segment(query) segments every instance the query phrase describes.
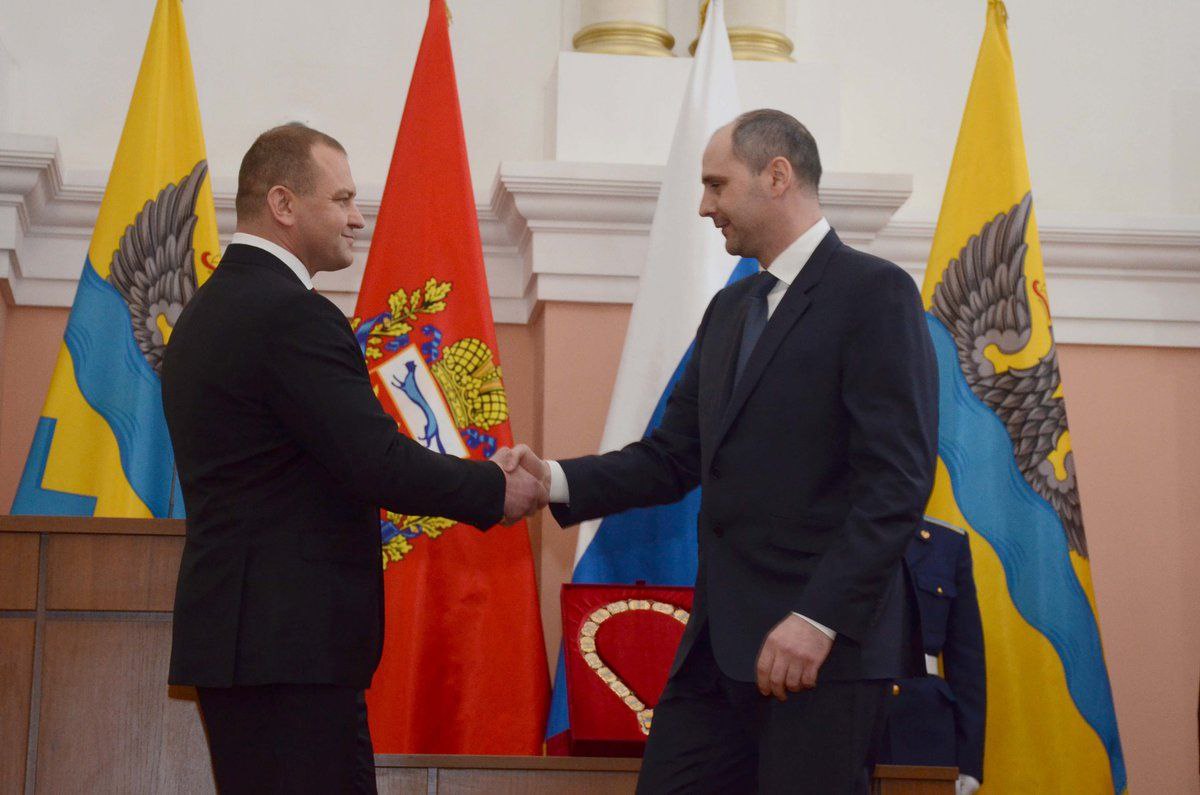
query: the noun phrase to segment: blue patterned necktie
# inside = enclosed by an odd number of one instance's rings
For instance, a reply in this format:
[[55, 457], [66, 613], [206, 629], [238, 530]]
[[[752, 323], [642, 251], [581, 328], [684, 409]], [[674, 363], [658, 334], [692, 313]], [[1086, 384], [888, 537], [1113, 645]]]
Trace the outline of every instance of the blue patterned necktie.
[[764, 270], [750, 278], [756, 281], [751, 287], [747, 297], [749, 304], [744, 324], [735, 374], [735, 385], [740, 379], [752, 352], [768, 321], [768, 313], [767, 298], [768, 294], [778, 281], [770, 272]]

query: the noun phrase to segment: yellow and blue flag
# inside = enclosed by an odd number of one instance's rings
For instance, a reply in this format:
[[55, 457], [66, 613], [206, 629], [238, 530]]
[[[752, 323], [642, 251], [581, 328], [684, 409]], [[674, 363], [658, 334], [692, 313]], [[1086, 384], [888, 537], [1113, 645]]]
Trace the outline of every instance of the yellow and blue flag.
[[1021, 126], [1004, 3], [989, 0], [985, 31], [954, 155], [925, 278], [923, 296], [939, 366], [939, 462], [928, 515], [968, 530], [984, 632], [988, 697], [983, 789], [995, 792], [1080, 793], [1125, 792], [1126, 772], [1099, 631], [1072, 451]]
[[47, 395], [11, 513], [124, 517], [182, 517], [183, 507], [174, 470], [174, 458], [163, 414], [159, 373], [163, 351], [181, 309], [215, 266], [218, 240], [210, 180], [181, 0], [158, 0], [135, 88]]

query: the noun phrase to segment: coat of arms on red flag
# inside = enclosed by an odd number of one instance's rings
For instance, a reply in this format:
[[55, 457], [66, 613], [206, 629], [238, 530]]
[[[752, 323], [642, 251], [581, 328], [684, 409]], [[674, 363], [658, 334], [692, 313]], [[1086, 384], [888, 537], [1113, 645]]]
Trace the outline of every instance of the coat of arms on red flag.
[[[356, 316], [350, 320], [364, 352], [377, 397], [413, 439], [438, 453], [469, 457], [474, 450], [489, 458], [497, 448], [497, 438], [488, 432], [508, 421], [508, 406], [500, 370], [491, 346], [480, 338], [467, 336], [448, 343], [436, 317], [450, 302], [453, 284], [433, 277], [410, 291], [398, 289], [388, 296], [388, 310], [366, 320]], [[422, 537], [436, 539], [456, 522], [441, 517], [408, 515], [386, 512], [382, 523], [383, 565], [400, 560], [413, 549], [413, 542]]]
[[[404, 432], [428, 448], [441, 453], [484, 460], [512, 440], [457, 93], [444, 0], [433, 0], [409, 90], [352, 323], [364, 355], [378, 399]], [[538, 754], [541, 750], [549, 683], [530, 539], [524, 521], [480, 533], [442, 517], [384, 513], [381, 517], [381, 549], [384, 572], [386, 624], [383, 655], [367, 697], [375, 751], [383, 753]]]

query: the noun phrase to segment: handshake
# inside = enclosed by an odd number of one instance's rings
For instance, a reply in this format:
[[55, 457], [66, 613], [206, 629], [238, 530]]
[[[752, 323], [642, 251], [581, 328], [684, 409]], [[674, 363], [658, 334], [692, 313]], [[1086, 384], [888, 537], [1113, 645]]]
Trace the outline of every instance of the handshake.
[[502, 447], [489, 459], [504, 470], [506, 483], [503, 524], [510, 525], [539, 511], [549, 502], [549, 492], [551, 481], [551, 473], [549, 465], [535, 454], [527, 445], [521, 444], [512, 448]]

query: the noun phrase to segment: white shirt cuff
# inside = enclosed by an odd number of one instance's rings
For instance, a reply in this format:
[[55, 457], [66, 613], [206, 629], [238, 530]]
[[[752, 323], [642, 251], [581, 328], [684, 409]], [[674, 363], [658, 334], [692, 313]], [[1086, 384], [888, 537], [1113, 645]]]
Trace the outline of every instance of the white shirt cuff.
[[560, 464], [555, 460], [548, 460], [547, 462], [550, 472], [549, 503], [569, 504], [569, 489], [565, 473]]
[[960, 774], [957, 781], [956, 795], [972, 795], [979, 790], [981, 783], [970, 775], [964, 774]]
[[830, 639], [835, 641], [837, 634], [835, 631], [799, 613], [792, 613], [801, 618], [809, 623], [820, 631]]

